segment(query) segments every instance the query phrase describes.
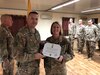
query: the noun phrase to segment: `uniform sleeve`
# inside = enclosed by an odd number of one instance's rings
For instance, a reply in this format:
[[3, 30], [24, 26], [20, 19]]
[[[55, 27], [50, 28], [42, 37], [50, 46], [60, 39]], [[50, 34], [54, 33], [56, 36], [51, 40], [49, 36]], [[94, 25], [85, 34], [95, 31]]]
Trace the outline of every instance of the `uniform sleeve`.
[[13, 48], [14, 44], [14, 40], [12, 36], [13, 35], [11, 35], [7, 37], [7, 46], [8, 54], [8, 58], [10, 61], [13, 57], [13, 52], [14, 46]]
[[95, 32], [96, 38], [95, 36], [95, 41], [97, 41], [99, 37], [99, 32], [97, 27], [95, 25]]
[[35, 57], [33, 55], [26, 52], [25, 51], [26, 44], [27, 42], [25, 37], [24, 34], [20, 33], [19, 32], [16, 36], [15, 41], [15, 47], [16, 49], [15, 54], [15, 58], [16, 60], [21, 62], [30, 61], [32, 60], [32, 57]]
[[68, 41], [67, 40], [65, 47], [63, 48], [64, 50], [63, 49], [64, 53], [62, 53], [62, 55], [64, 58], [63, 57], [63, 62], [66, 62], [72, 59], [73, 59], [74, 54], [71, 47], [71, 43]]
[[73, 36], [75, 36], [76, 32], [76, 26], [77, 25], [73, 24], [73, 31], [72, 29], [73, 33]]
[[0, 29], [0, 56], [2, 59], [3, 60], [8, 57], [7, 44], [7, 37], [5, 36], [7, 36], [4, 30]]
[[85, 25], [82, 30], [82, 35], [83, 33], [82, 39], [85, 39]]
[[15, 56], [17, 60], [19, 60], [23, 59], [24, 52], [23, 51], [23, 50], [25, 46], [25, 39], [23, 35], [24, 34], [18, 33], [15, 38]]

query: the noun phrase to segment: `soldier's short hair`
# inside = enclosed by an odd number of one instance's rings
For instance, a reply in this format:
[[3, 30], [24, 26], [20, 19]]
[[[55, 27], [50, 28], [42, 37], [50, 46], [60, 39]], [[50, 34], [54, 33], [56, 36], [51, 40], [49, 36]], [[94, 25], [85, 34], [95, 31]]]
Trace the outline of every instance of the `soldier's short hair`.
[[54, 24], [58, 24], [60, 27], [60, 31], [59, 35], [62, 35], [63, 34], [62, 29], [59, 23], [59, 22], [56, 21], [52, 23], [50, 31], [52, 35], [53, 34], [52, 29], [52, 28]]
[[11, 17], [11, 15], [7, 14], [3, 14], [2, 16], [1, 14], [1, 19], [4, 17]]
[[93, 20], [91, 19], [89, 19], [88, 22], [93, 22]]
[[38, 16], [38, 12], [34, 11], [32, 11], [27, 15], [33, 14], [37, 14]]
[[84, 21], [81, 19], [79, 19], [79, 21]]
[[1, 22], [5, 21], [3, 20], [6, 19], [8, 17], [12, 17], [12, 16], [8, 14], [5, 14], [1, 15]]
[[73, 22], [73, 19], [71, 18], [70, 17], [69, 22]]

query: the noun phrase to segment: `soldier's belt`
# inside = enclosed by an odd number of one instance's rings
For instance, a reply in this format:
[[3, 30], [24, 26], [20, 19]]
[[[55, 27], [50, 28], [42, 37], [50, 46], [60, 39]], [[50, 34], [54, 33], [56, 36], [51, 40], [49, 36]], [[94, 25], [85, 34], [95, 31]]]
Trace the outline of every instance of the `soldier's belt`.
[[67, 35], [71, 35], [73, 34], [69, 34]]
[[28, 66], [28, 63], [22, 63], [18, 62], [17, 65], [19, 67], [24, 66]]
[[36, 64], [38, 62], [34, 61], [29, 61], [31, 62], [23, 62], [25, 63], [18, 62], [17, 65], [19, 67], [23, 66], [27, 66], [31, 64], [32, 62], [32, 64]]

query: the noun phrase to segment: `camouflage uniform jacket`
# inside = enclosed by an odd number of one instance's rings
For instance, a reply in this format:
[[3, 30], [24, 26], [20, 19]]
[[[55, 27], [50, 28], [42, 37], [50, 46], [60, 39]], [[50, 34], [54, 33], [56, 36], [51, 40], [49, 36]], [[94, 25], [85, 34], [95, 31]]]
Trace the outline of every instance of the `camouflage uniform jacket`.
[[76, 32], [76, 25], [74, 23], [70, 23], [68, 26], [68, 33], [69, 35], [73, 35], [74, 36]]
[[[59, 39], [54, 39], [52, 35], [51, 37], [47, 38], [46, 42], [48, 42], [58, 44], [61, 46], [61, 52], [60, 56], [61, 54], [64, 58], [62, 62], [59, 62], [53, 58], [47, 57], [44, 59], [44, 67], [47, 68], [51, 68], [55, 67], [55, 70], [57, 66], [64, 67], [66, 62], [72, 59], [73, 58], [72, 54], [71, 50], [72, 52], [70, 42], [68, 42], [66, 38], [61, 36], [60, 35]], [[58, 69], [58, 68], [57, 67], [57, 69]]]
[[2, 60], [6, 58], [8, 59], [12, 59], [13, 47], [14, 39], [9, 29], [3, 25], [1, 25], [0, 30], [0, 55], [2, 59]]
[[40, 40], [40, 36], [39, 32], [35, 29], [35, 31], [34, 32], [26, 26], [22, 28], [21, 28], [17, 34], [16, 37], [15, 42], [16, 52], [16, 56], [15, 56], [18, 62], [22, 63], [26, 63], [34, 61], [35, 62], [34, 58], [34, 54], [38, 52]]
[[85, 35], [85, 26], [83, 25], [78, 25], [76, 28], [76, 37], [79, 38], [84, 39]]
[[96, 25], [98, 29], [98, 41], [100, 38], [100, 24], [97, 25], [96, 23]]
[[98, 38], [98, 30], [96, 26], [94, 25], [90, 25], [92, 26], [86, 26], [85, 29], [85, 40], [88, 41], [92, 41], [96, 42]]

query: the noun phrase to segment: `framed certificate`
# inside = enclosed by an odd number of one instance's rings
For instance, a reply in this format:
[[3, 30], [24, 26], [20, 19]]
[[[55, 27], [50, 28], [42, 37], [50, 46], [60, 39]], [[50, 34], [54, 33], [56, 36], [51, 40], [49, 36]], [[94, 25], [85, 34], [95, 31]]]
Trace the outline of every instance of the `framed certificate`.
[[57, 44], [50, 43], [46, 43], [44, 46], [43, 51], [42, 50], [43, 55], [48, 57], [57, 58], [60, 56], [61, 48], [61, 46]]

